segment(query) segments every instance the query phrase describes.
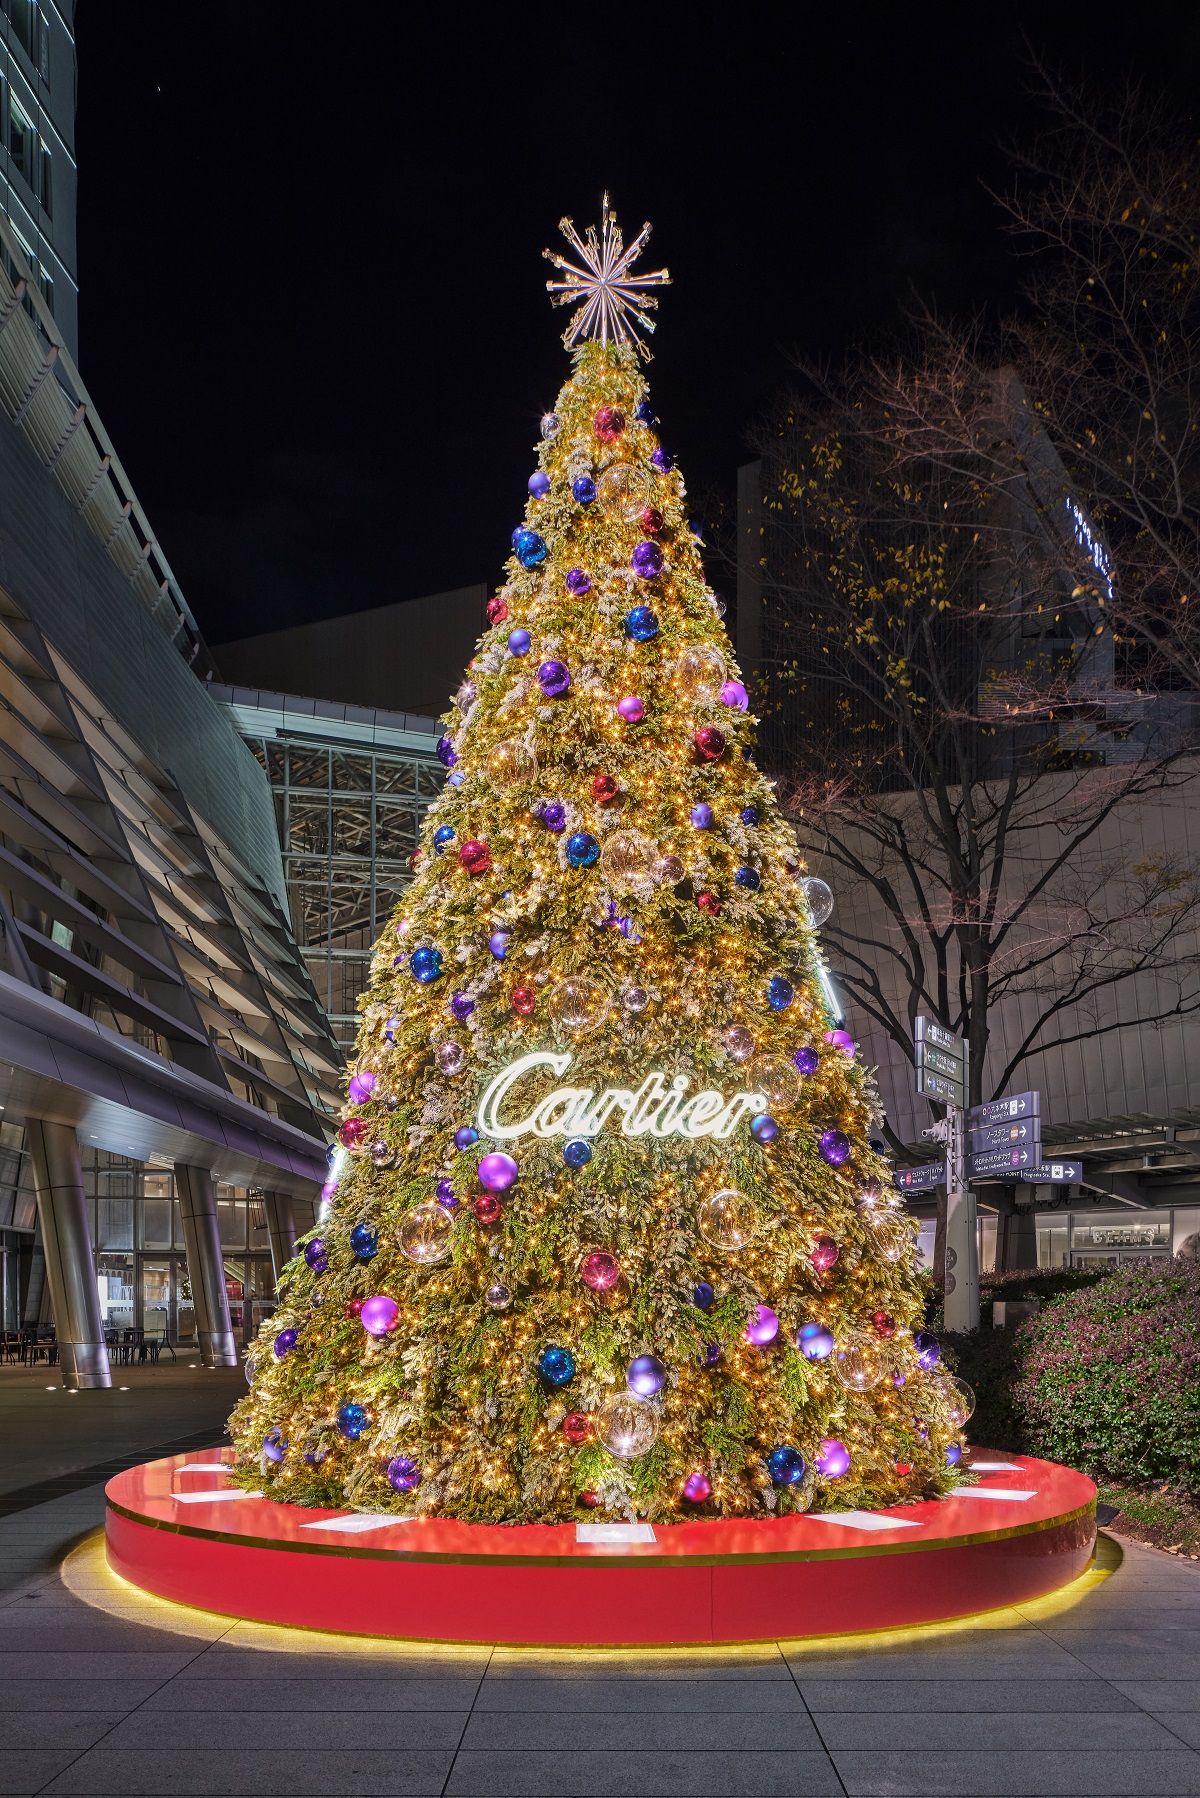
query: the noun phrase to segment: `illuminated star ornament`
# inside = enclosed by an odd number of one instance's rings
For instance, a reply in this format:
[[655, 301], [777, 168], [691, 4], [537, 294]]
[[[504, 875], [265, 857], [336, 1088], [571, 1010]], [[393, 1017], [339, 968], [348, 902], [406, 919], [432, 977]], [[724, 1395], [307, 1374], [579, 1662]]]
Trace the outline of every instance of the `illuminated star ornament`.
[[578, 305], [579, 309], [562, 336], [566, 348], [583, 341], [633, 344], [644, 357], [649, 353], [634, 332], [654, 332], [654, 321], [650, 316], [658, 301], [646, 290], [670, 283], [666, 268], [651, 273], [631, 274], [631, 266], [647, 243], [652, 228], [647, 222], [627, 249], [607, 194], [603, 194], [600, 232], [590, 225], [581, 240], [570, 217], [560, 220], [560, 230], [579, 259], [575, 263], [549, 249], [543, 255], [567, 278], [546, 282], [554, 305]]

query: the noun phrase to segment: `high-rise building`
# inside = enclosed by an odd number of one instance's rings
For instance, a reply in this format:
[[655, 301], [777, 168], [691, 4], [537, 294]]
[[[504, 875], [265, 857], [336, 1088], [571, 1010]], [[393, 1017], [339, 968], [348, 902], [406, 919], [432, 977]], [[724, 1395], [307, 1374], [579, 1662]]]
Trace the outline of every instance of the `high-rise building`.
[[77, 174], [74, 149], [76, 95], [75, 0], [0, 0], [0, 215], [7, 220], [33, 278], [73, 359], [78, 353], [78, 291], [76, 235]]

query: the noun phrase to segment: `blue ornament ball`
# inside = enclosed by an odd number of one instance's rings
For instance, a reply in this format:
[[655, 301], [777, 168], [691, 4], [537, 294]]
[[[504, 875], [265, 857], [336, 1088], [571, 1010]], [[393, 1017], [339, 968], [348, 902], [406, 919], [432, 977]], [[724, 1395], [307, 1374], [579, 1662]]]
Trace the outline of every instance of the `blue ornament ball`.
[[635, 417], [637, 421], [646, 425], [652, 425], [656, 419], [653, 408], [648, 399], [641, 399], [635, 409]]
[[705, 1343], [702, 1359], [702, 1364], [705, 1369], [711, 1369], [719, 1364], [722, 1356], [721, 1344], [714, 1342]]
[[552, 1387], [559, 1388], [567, 1384], [573, 1377], [576, 1370], [575, 1358], [569, 1350], [558, 1345], [548, 1345], [541, 1353], [538, 1363], [538, 1375]]
[[464, 1151], [472, 1147], [479, 1139], [479, 1133], [473, 1126], [463, 1126], [456, 1130], [453, 1138], [455, 1147], [460, 1151]]
[[547, 545], [539, 533], [527, 527], [523, 527], [515, 531], [512, 538], [512, 547], [517, 559], [522, 566], [528, 569], [538, 566], [545, 560], [548, 553]]
[[752, 805], [742, 808], [740, 815], [742, 823], [748, 827], [757, 826], [760, 820], [760, 815], [758, 809]]
[[791, 982], [781, 975], [771, 977], [767, 991], [767, 1003], [771, 1010], [780, 1011], [786, 1009], [792, 1004], [795, 994], [795, 989]]
[[951, 1467], [958, 1466], [962, 1459], [962, 1448], [960, 1444], [954, 1443], [948, 1445], [945, 1452], [947, 1464]]
[[600, 857], [600, 844], [594, 836], [587, 832], [575, 832], [566, 841], [566, 857], [569, 864], [576, 868], [589, 868], [595, 865]]
[[288, 1328], [278, 1333], [274, 1340], [273, 1349], [276, 1357], [281, 1358], [294, 1348], [299, 1338], [299, 1331], [294, 1328]]
[[496, 960], [504, 960], [507, 954], [511, 939], [511, 933], [505, 930], [497, 930], [491, 934], [488, 940], [489, 951]]
[[583, 1138], [576, 1138], [568, 1141], [563, 1147], [562, 1156], [566, 1165], [574, 1169], [578, 1169], [586, 1165], [592, 1160], [593, 1150], [589, 1141]]
[[369, 1418], [366, 1408], [357, 1402], [348, 1402], [339, 1409], [336, 1419], [336, 1427], [339, 1433], [348, 1440], [358, 1440], [362, 1435], [368, 1426]]
[[433, 842], [436, 852], [441, 855], [447, 845], [454, 840], [456, 834], [454, 828], [448, 825], [443, 825], [434, 832]]
[[779, 1128], [777, 1121], [768, 1113], [758, 1113], [751, 1119], [750, 1130], [754, 1140], [761, 1144], [767, 1144], [775, 1140], [778, 1134]]
[[266, 1460], [276, 1463], [281, 1462], [288, 1447], [280, 1429], [276, 1428], [267, 1432], [262, 1443], [262, 1455]]
[[932, 1333], [922, 1330], [914, 1333], [913, 1345], [917, 1355], [918, 1364], [923, 1370], [928, 1371], [938, 1364], [941, 1358], [940, 1344]]
[[441, 953], [435, 948], [424, 946], [413, 951], [409, 959], [409, 969], [414, 978], [421, 984], [431, 984], [443, 975], [443, 963]]
[[422, 1473], [417, 1463], [410, 1456], [398, 1455], [389, 1462], [386, 1471], [388, 1482], [397, 1493], [405, 1493], [414, 1489], [421, 1483]]
[[658, 634], [659, 620], [652, 608], [645, 606], [636, 606], [627, 614], [624, 622], [626, 631], [630, 638], [637, 642], [648, 642]]
[[523, 628], [517, 628], [510, 633], [507, 642], [508, 651], [515, 656], [523, 656], [528, 653], [531, 646], [532, 640], [530, 632]]
[[378, 1235], [366, 1223], [359, 1223], [350, 1232], [350, 1246], [355, 1258], [363, 1262], [368, 1262], [374, 1258], [378, 1252]]
[[823, 1325], [817, 1322], [810, 1322], [802, 1326], [797, 1336], [797, 1346], [802, 1356], [809, 1361], [819, 1361], [829, 1358], [834, 1351], [835, 1341], [832, 1333]]
[[596, 498], [596, 484], [590, 475], [581, 475], [572, 482], [572, 494], [577, 503], [584, 505], [590, 505]]
[[734, 877], [736, 885], [749, 891], [758, 891], [761, 885], [761, 877], [755, 869], [746, 865], [736, 868]]
[[767, 1457], [767, 1468], [773, 1483], [777, 1486], [797, 1485], [804, 1477], [806, 1465], [804, 1458], [798, 1449], [790, 1445], [782, 1444], [772, 1449]]
[[551, 484], [549, 477], [541, 470], [534, 472], [529, 478], [527, 485], [530, 495], [536, 499], [543, 499], [549, 493]]
[[705, 802], [701, 802], [691, 808], [689, 816], [693, 826], [700, 829], [707, 829], [711, 827], [714, 819], [713, 807]]
[[693, 1301], [696, 1307], [705, 1312], [709, 1311], [714, 1303], [716, 1296], [714, 1287], [708, 1281], [699, 1281], [696, 1286], [693, 1293]]

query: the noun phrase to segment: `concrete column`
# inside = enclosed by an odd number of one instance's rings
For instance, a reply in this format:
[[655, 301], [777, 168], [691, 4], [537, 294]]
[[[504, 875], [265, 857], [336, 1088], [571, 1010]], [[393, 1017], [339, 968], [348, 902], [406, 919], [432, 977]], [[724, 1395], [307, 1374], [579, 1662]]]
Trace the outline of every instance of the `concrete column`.
[[284, 1266], [295, 1256], [298, 1232], [293, 1201], [289, 1194], [267, 1191], [262, 1194], [270, 1241], [273, 1275], [277, 1286], [280, 1280]]
[[210, 1367], [229, 1367], [238, 1365], [238, 1352], [232, 1328], [224, 1272], [214, 1182], [210, 1170], [177, 1162], [174, 1169], [202, 1363]]
[[101, 1317], [95, 1260], [77, 1138], [70, 1126], [28, 1118], [26, 1132], [33, 1172], [46, 1274], [54, 1315], [60, 1367], [65, 1388], [110, 1388], [111, 1374]]
[[997, 1252], [996, 1261], [998, 1271], [1020, 1271], [1038, 1268], [1037, 1214], [1032, 1205], [1017, 1210], [1014, 1192], [1010, 1189], [1009, 1203], [1000, 1213], [997, 1220]]

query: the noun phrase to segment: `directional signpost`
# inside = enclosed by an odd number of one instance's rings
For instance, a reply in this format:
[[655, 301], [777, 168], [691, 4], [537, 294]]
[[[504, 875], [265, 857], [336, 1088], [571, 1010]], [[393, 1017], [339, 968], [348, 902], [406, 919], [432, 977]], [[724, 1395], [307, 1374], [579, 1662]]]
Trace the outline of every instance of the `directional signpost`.
[[945, 1160], [897, 1170], [895, 1174], [895, 1183], [900, 1190], [909, 1192], [931, 1190], [946, 1185], [946, 1165]]

